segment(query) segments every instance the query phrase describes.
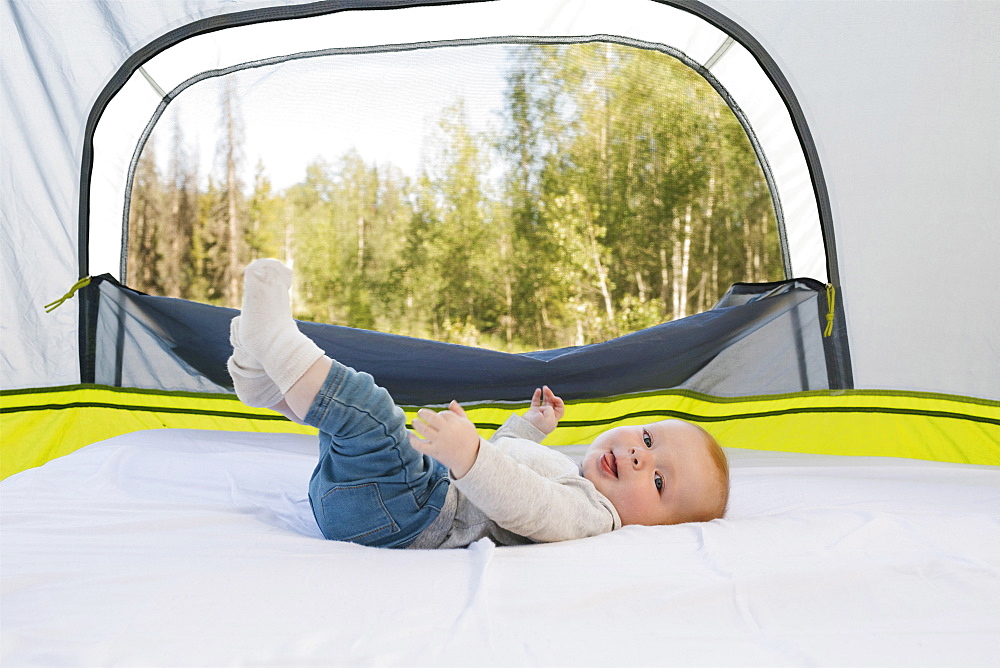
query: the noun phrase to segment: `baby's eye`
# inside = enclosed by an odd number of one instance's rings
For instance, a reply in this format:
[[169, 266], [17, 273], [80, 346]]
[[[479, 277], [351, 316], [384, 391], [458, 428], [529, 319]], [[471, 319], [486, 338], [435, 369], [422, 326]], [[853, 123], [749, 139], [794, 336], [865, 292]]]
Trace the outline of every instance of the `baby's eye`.
[[661, 475], [657, 473], [654, 477], [654, 483], [658, 491], [662, 491], [663, 487], [663, 479]]
[[644, 430], [643, 435], [643, 440], [646, 447], [651, 448], [651, 438], [647, 431], [646, 433]]

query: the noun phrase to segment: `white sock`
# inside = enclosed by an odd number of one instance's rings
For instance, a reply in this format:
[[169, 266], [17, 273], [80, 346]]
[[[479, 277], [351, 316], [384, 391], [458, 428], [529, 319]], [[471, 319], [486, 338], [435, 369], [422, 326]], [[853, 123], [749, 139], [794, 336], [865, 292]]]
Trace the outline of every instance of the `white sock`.
[[315, 343], [299, 331], [292, 317], [288, 292], [291, 284], [291, 270], [275, 259], [261, 259], [253, 262], [245, 270], [244, 295], [239, 334], [242, 347], [256, 359], [283, 395], [324, 353]]
[[240, 321], [240, 316], [236, 316], [231, 322], [231, 333], [230, 340], [234, 350], [227, 362], [227, 366], [234, 383], [234, 388], [239, 399], [248, 406], [269, 408], [278, 404], [283, 398], [282, 393], [270, 378], [260, 363], [242, 346], [239, 335]]

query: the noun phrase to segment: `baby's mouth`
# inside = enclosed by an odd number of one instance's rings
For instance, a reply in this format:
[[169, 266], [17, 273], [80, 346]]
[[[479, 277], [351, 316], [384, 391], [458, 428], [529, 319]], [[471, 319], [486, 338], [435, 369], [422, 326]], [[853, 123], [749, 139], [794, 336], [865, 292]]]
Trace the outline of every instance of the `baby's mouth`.
[[612, 452], [607, 452], [602, 457], [601, 463], [604, 469], [613, 477], [617, 478], [618, 474], [616, 458]]

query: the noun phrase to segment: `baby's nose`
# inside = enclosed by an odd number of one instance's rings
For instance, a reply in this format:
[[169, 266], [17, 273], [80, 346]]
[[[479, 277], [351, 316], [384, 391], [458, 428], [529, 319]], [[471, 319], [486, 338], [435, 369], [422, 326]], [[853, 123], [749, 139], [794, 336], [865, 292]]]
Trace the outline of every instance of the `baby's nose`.
[[632, 463], [635, 468], [641, 468], [645, 463], [649, 454], [647, 450], [642, 448], [632, 447], [630, 450], [630, 456]]

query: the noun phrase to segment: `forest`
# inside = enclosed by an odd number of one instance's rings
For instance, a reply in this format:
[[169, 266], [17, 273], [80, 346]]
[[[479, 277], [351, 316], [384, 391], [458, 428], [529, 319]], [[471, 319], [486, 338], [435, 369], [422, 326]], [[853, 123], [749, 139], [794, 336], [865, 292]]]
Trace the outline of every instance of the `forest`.
[[489, 133], [471, 129], [461, 98], [444, 110], [426, 143], [426, 157], [418, 174], [407, 174], [394, 165], [369, 162], [355, 150], [309, 163], [300, 182], [278, 191], [270, 183], [266, 164], [257, 163], [253, 183], [241, 183], [243, 148], [239, 90], [226, 84], [220, 97], [216, 169], [202, 176], [185, 153], [183, 126], [156, 129], [135, 167], [129, 208], [127, 285], [147, 293], [239, 307], [243, 267], [258, 257], [277, 257], [294, 267], [293, 310], [298, 318], [514, 352], [593, 343], [709, 309], [733, 282], [784, 279], [773, 201], [758, 160], [742, 126], [716, 91], [698, 74], [667, 54], [610, 43], [519, 46], [506, 75], [502, 129]]

